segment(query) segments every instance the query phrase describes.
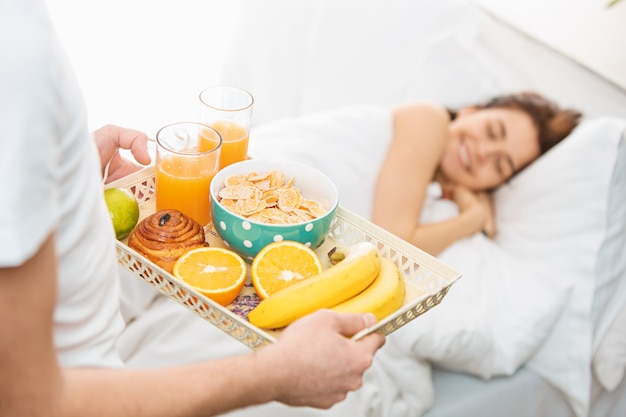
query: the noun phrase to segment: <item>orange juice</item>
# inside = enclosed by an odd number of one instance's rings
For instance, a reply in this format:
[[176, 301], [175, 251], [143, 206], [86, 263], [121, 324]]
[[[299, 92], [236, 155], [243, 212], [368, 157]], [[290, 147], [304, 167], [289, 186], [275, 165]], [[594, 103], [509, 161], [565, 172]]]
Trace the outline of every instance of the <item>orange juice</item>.
[[247, 155], [249, 136], [245, 128], [235, 122], [227, 121], [216, 121], [209, 124], [218, 131], [222, 137], [222, 145], [220, 161], [220, 169], [233, 163], [247, 159]]
[[211, 180], [219, 169], [220, 138], [216, 131], [201, 124], [187, 123], [176, 123], [165, 127], [157, 133], [157, 155], [155, 169], [156, 210], [176, 209], [193, 219], [204, 226], [211, 221], [209, 188]]
[[190, 161], [178, 156], [168, 155], [161, 160], [156, 170], [156, 211], [164, 209], [176, 209], [192, 218], [202, 225], [207, 225], [211, 221], [210, 208], [209, 185], [216, 171], [203, 172], [200, 163], [190, 164]]

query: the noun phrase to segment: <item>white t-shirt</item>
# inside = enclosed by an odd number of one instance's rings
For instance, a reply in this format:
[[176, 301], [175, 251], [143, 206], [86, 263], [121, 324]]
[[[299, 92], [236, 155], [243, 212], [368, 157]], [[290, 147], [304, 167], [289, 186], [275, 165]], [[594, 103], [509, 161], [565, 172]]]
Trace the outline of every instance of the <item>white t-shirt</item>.
[[[0, 53], [3, 62], [0, 71], [0, 268], [21, 265], [36, 253], [46, 238], [54, 231], [57, 256], [58, 297], [54, 317], [54, 339], [60, 363], [66, 366], [122, 366], [114, 342], [124, 327], [119, 308], [119, 286], [114, 249], [114, 234], [103, 198], [97, 151], [87, 127], [86, 112], [81, 92], [60, 48], [43, 0], [0, 1]], [[10, 318], [2, 318], [4, 325], [10, 325]]]

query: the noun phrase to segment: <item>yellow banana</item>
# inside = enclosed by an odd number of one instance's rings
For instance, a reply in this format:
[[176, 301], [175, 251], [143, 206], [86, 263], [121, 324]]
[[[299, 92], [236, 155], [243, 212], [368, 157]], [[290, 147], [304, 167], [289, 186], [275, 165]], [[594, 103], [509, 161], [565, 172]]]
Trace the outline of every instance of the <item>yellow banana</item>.
[[372, 284], [360, 293], [342, 303], [331, 308], [331, 310], [339, 312], [354, 312], [361, 313], [366, 312], [373, 313], [379, 321], [397, 310], [403, 305], [406, 294], [406, 286], [401, 272], [393, 261], [386, 258], [381, 258], [381, 269], [377, 277]]
[[350, 298], [367, 288], [375, 279], [381, 269], [381, 256], [376, 246], [368, 242], [361, 242], [347, 248], [345, 259], [338, 263], [329, 267], [318, 275], [295, 283], [288, 287], [277, 292], [263, 300], [249, 313], [248, 318], [249, 322], [258, 327], [268, 329], [284, 327], [297, 319], [322, 308], [329, 308]]

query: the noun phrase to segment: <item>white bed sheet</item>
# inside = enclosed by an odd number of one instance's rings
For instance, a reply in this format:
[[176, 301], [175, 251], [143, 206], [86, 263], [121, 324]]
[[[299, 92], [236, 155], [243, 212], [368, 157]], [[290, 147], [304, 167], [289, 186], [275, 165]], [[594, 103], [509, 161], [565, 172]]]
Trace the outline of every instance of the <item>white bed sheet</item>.
[[[188, 364], [196, 361], [246, 353], [250, 352], [248, 348], [173, 301], [161, 295], [147, 284], [126, 271], [122, 271], [122, 281], [124, 292], [123, 306], [127, 320], [131, 322], [118, 343], [128, 366], [134, 368]], [[452, 417], [465, 416], [498, 417], [513, 415], [517, 417], [575, 417], [563, 395], [527, 368], [523, 367], [510, 377], [497, 377], [487, 381], [471, 375], [434, 368], [432, 375], [434, 386], [434, 405], [422, 417]], [[361, 417], [356, 411], [358, 399], [353, 393], [346, 402], [327, 411], [289, 407], [276, 403], [240, 410], [225, 415], [233, 417]], [[612, 393], [602, 391], [595, 385], [590, 417], [623, 417], [626, 413], [626, 379]], [[137, 314], [148, 309], [151, 314]], [[418, 417], [408, 413], [405, 417]]]
[[[575, 417], [561, 393], [524, 366], [511, 377], [500, 377], [487, 381], [470, 375], [439, 369], [434, 369], [433, 376], [435, 391], [435, 402], [432, 408], [423, 417], [451, 417], [466, 416], [499, 417], [510, 415], [517, 417]], [[622, 381], [621, 385], [613, 392], [600, 391], [597, 381], [594, 386], [594, 396], [589, 417], [623, 417], [626, 413], [626, 381]]]

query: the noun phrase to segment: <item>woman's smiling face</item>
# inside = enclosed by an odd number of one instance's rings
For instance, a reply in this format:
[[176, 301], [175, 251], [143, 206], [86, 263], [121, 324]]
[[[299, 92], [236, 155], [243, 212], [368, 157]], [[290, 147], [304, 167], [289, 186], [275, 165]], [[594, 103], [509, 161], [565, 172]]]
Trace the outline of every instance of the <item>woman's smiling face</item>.
[[439, 165], [439, 170], [445, 179], [453, 184], [461, 185], [473, 190], [487, 190], [501, 185], [517, 172], [536, 159], [540, 154], [538, 130], [531, 117], [523, 111], [517, 109], [495, 107], [482, 109], [469, 108], [460, 112], [450, 125], [450, 137]]

